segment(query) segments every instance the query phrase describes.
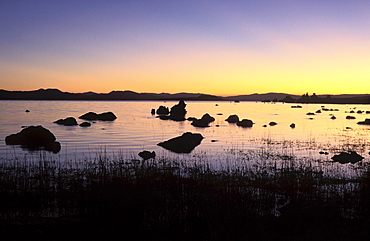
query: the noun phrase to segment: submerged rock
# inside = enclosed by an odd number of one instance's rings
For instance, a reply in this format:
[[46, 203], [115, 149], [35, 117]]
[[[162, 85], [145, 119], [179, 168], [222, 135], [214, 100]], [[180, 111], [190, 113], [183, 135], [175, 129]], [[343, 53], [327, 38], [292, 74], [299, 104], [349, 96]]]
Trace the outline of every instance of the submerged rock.
[[365, 125], [370, 125], [370, 119], [365, 119], [365, 121], [361, 121], [356, 124]]
[[113, 112], [107, 112], [99, 114], [93, 112], [89, 112], [79, 117], [81, 119], [94, 121], [93, 120], [109, 121], [112, 121], [116, 119], [117, 118]]
[[56, 153], [60, 151], [60, 143], [55, 141], [56, 139], [54, 135], [47, 129], [41, 126], [29, 126], [20, 131], [19, 133], [10, 135], [5, 138], [6, 145], [20, 145], [25, 148], [34, 149], [44, 148], [45, 150], [52, 151]]
[[176, 137], [166, 141], [158, 143], [157, 145], [174, 152], [179, 153], [190, 153], [194, 148], [200, 144], [203, 139], [203, 135], [196, 133], [194, 134], [190, 132], [187, 132], [178, 137]]
[[68, 126], [71, 126], [78, 125], [78, 124], [75, 118], [73, 117], [68, 117], [64, 119], [59, 119], [59, 120], [52, 122], [60, 125]]
[[143, 151], [137, 154], [142, 158], [144, 159], [142, 160], [147, 160], [151, 158], [155, 158], [156, 154], [155, 151], [152, 151], [152, 152], [144, 150], [145, 151]]
[[361, 156], [354, 151], [349, 151], [351, 152], [341, 152], [340, 154], [336, 155], [335, 155], [331, 158], [334, 162], [338, 162], [342, 164], [351, 163], [353, 164], [358, 162], [364, 159], [365, 158]]

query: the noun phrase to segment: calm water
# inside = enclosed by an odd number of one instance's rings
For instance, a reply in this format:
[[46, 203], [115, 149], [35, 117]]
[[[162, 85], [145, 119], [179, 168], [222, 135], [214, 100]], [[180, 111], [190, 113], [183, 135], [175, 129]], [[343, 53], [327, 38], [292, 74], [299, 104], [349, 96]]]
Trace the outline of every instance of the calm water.
[[[217, 119], [207, 128], [197, 128], [192, 126], [189, 121], [179, 122], [161, 120], [150, 114], [152, 108], [157, 109], [161, 104], [170, 107], [179, 102], [143, 101], [0, 101], [1, 116], [0, 121], [0, 158], [7, 158], [17, 156], [26, 156], [39, 155], [38, 151], [30, 152], [17, 146], [4, 145], [6, 136], [20, 131], [22, 126], [41, 125], [50, 130], [61, 144], [63, 149], [57, 154], [49, 154], [74, 159], [90, 157], [103, 149], [109, 154], [116, 154], [138, 158], [137, 153], [143, 150], [157, 151], [157, 155], [171, 156], [184, 156], [205, 155], [211, 158], [219, 158], [227, 153], [244, 152], [251, 150], [267, 149], [302, 157], [311, 157], [327, 159], [342, 150], [355, 150], [368, 160], [370, 148], [370, 126], [357, 125], [357, 122], [370, 118], [370, 114], [348, 114], [352, 109], [366, 111], [370, 110], [370, 105], [325, 105], [326, 108], [339, 109], [339, 111], [324, 111], [313, 116], [306, 115], [307, 112], [315, 112], [321, 108], [322, 104], [310, 104], [302, 105], [303, 108], [291, 108], [292, 104], [251, 102], [234, 103], [230, 102], [186, 102], [187, 117], [193, 117], [200, 118], [203, 114], [208, 113]], [[199, 146], [190, 154], [175, 154], [156, 145], [158, 143], [180, 135], [187, 131], [202, 134], [205, 138]], [[91, 127], [85, 128], [78, 126], [69, 127], [58, 125], [52, 122], [58, 119], [73, 116], [81, 123], [79, 116], [90, 111], [98, 113], [113, 111], [118, 118], [112, 122], [95, 121]], [[255, 124], [252, 128], [242, 128], [224, 121], [231, 114], [237, 114], [241, 119], [246, 118], [253, 120]], [[356, 116], [355, 120], [346, 120], [347, 115]], [[318, 151], [328, 151], [329, 155], [320, 155]], [[271, 121], [277, 122], [277, 126], [268, 126]], [[334, 114], [338, 118], [332, 121], [330, 114]], [[288, 127], [292, 123], [297, 124], [295, 129]], [[27, 108], [30, 112], [26, 113]]]

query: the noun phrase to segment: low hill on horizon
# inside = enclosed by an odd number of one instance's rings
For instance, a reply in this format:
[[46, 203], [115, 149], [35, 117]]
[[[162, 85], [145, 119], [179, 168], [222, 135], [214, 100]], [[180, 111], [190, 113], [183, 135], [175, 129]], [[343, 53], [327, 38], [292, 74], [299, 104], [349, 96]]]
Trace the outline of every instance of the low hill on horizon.
[[319, 103], [347, 103], [370, 103], [370, 94], [353, 94], [331, 95], [315, 95], [315, 98], [301, 98], [306, 95], [298, 96], [300, 95], [293, 95], [285, 93], [266, 93], [260, 94], [256, 93], [247, 95], [240, 95], [224, 97], [200, 93], [184, 93], [186, 92], [172, 94], [168, 93], [140, 93], [128, 90], [120, 91], [112, 91], [108, 93], [96, 93], [91, 91], [82, 93], [76, 93], [64, 92], [58, 89], [42, 89], [28, 91], [9, 91], [0, 89], [0, 100], [181, 100], [208, 101], [281, 101], [288, 102]]

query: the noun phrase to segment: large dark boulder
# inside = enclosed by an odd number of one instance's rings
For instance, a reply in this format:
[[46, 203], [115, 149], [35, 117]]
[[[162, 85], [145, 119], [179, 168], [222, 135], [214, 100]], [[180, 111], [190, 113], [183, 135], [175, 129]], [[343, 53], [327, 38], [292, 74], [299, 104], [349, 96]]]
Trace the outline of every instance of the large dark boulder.
[[225, 121], [229, 122], [230, 123], [237, 123], [239, 121], [239, 117], [236, 115], [230, 115]]
[[203, 139], [203, 135], [196, 133], [194, 134], [190, 132], [187, 132], [182, 135], [163, 142], [157, 144], [157, 145], [174, 152], [179, 153], [190, 153], [194, 148], [200, 144]]
[[75, 118], [73, 117], [68, 117], [64, 119], [60, 119], [56, 121], [53, 122], [60, 125], [71, 126], [78, 125], [78, 124]]
[[250, 120], [248, 119], [243, 119], [242, 121], [238, 121], [237, 124], [237, 126], [246, 127], [252, 127], [254, 123]]
[[79, 117], [81, 119], [93, 121], [95, 120], [108, 121], [112, 121], [116, 119], [117, 118], [114, 113], [110, 112], [107, 112], [99, 114], [93, 112], [89, 112]]
[[370, 125], [370, 119], [365, 119], [365, 121], [361, 121], [356, 124], [366, 125]]
[[173, 106], [170, 111], [170, 119], [172, 120], [179, 121], [183, 121], [185, 120], [185, 116], [187, 112], [185, 108], [186, 106], [185, 102], [182, 100], [180, 100], [179, 103]]
[[340, 154], [336, 155], [335, 155], [331, 158], [334, 162], [338, 162], [342, 164], [351, 163], [353, 164], [358, 162], [364, 159], [364, 157], [363, 157], [356, 152], [355, 151], [351, 151], [349, 152], [341, 152]]
[[211, 116], [207, 113], [203, 115], [201, 119], [192, 120], [194, 121], [190, 124], [196, 127], [209, 127], [209, 123], [213, 122], [214, 120], [215, 122], [215, 118]]
[[43, 148], [48, 151], [59, 152], [60, 148], [59, 142], [55, 142], [56, 138], [49, 130], [41, 126], [29, 126], [20, 131], [19, 133], [10, 135], [5, 138], [6, 145], [21, 145], [26, 148], [35, 149]]

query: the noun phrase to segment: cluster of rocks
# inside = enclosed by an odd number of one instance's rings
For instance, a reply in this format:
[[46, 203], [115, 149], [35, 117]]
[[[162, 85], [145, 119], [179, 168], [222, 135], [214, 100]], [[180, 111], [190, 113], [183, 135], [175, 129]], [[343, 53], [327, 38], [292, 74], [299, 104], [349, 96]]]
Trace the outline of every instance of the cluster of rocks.
[[156, 113], [160, 119], [165, 120], [184, 121], [185, 119], [186, 121], [185, 116], [187, 112], [185, 108], [186, 106], [185, 102], [182, 100], [180, 100], [178, 104], [174, 105], [169, 111], [168, 107], [162, 106], [160, 106], [155, 112], [153, 108], [151, 112], [152, 114]]
[[238, 116], [234, 114], [235, 115], [231, 115], [224, 121], [227, 121], [229, 123], [236, 123], [237, 126], [246, 127], [252, 127], [253, 125], [254, 124], [252, 120], [248, 119], [242, 119], [241, 122]]
[[[54, 153], [58, 153], [61, 149], [60, 143], [56, 141], [55, 135], [47, 129], [39, 125], [37, 126], [29, 126], [22, 129], [19, 133], [13, 134], [6, 136], [5, 141], [7, 145], [21, 145], [22, 148], [33, 150], [44, 149], [42, 150], [50, 151]], [[99, 114], [93, 112], [89, 112], [79, 117], [81, 119], [95, 121], [93, 120], [109, 121], [114, 121], [117, 117], [111, 112], [107, 112]], [[77, 120], [73, 117], [68, 117], [64, 119], [59, 119], [53, 122], [60, 125], [69, 126], [74, 126], [78, 125]], [[86, 127], [91, 126], [91, 122], [82, 122], [79, 126]]]
[[[113, 121], [117, 118], [114, 113], [110, 112], [107, 112], [98, 114], [94, 112], [89, 112], [87, 113], [82, 115], [78, 118], [85, 120], [94, 121], [98, 120], [103, 121]], [[68, 126], [74, 126], [78, 125], [77, 121], [74, 117], [66, 117], [68, 118], [58, 120], [53, 122], [54, 123], [61, 125]], [[82, 122], [79, 126], [83, 127], [87, 127], [91, 126], [91, 123], [89, 122]]]

